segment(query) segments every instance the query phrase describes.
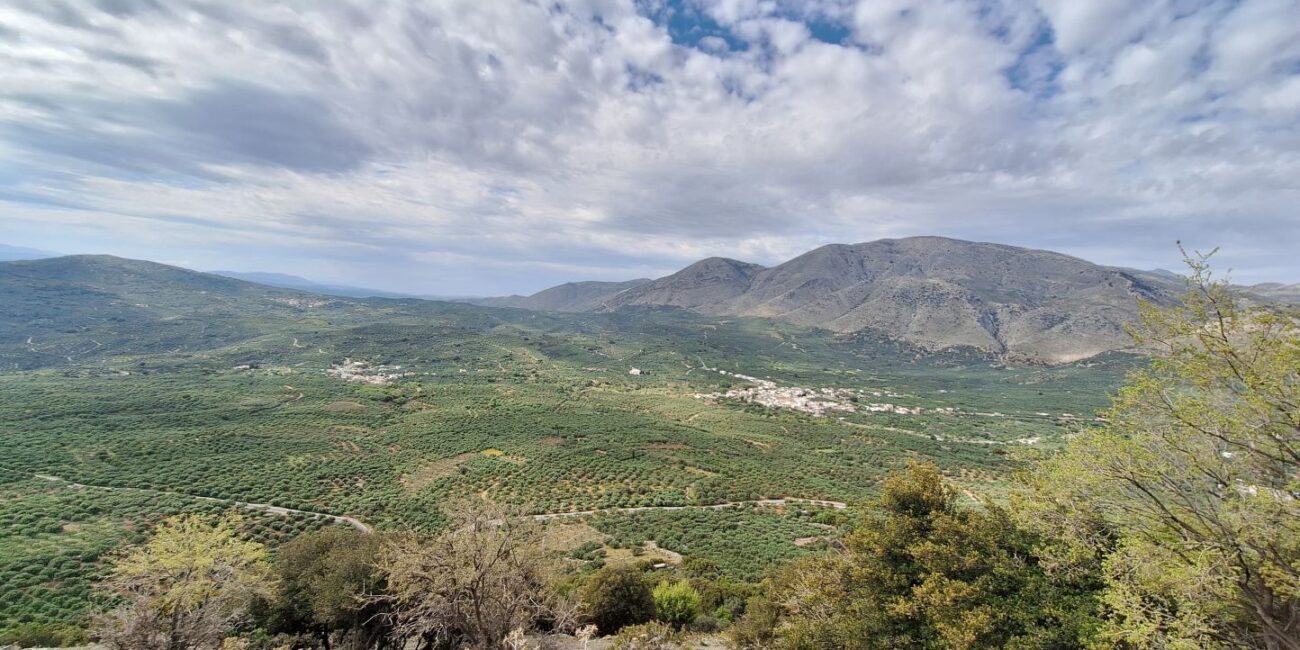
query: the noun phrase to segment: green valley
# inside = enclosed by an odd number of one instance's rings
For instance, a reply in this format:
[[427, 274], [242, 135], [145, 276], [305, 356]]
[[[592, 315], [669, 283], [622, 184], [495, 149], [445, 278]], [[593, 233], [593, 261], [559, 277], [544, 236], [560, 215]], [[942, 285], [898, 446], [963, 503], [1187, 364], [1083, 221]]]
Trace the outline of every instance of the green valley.
[[[85, 584], [105, 552], [133, 538], [142, 516], [227, 508], [248, 502], [357, 519], [379, 530], [438, 530], [444, 523], [443, 503], [473, 495], [531, 514], [651, 506], [695, 506], [795, 496], [859, 503], [876, 495], [882, 477], [915, 459], [937, 463], [956, 484], [983, 494], [996, 493], [1036, 450], [1052, 448], [1092, 418], [1135, 359], [1121, 353], [1058, 367], [1008, 365], [974, 352], [923, 355], [905, 345], [751, 318], [715, 318], [662, 307], [601, 314], [554, 314], [411, 300], [325, 298], [142, 263], [100, 258], [23, 263], [53, 265], [33, 287], [28, 272], [0, 274], [6, 294], [26, 296], [5, 314], [0, 341], [0, 429], [6, 485], [0, 559], [10, 575], [29, 577], [6, 596], [0, 618], [15, 623], [78, 623], [86, 607]], [[610, 545], [656, 540], [664, 550], [707, 556], [736, 577], [754, 579], [772, 562], [801, 553], [794, 541], [818, 534], [806, 524], [781, 522], [787, 507], [734, 512], [610, 513], [594, 518]], [[817, 415], [725, 396], [757, 382], [833, 398], [852, 409]], [[285, 534], [330, 520], [247, 510], [250, 524]], [[758, 557], [741, 550], [753, 543], [768, 549]]]

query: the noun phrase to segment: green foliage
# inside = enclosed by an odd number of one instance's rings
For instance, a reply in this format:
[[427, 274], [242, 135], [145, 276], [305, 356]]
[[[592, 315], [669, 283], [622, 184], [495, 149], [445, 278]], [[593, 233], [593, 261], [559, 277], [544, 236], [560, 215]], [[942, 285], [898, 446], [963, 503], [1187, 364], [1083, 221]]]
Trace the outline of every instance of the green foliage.
[[657, 619], [680, 629], [695, 619], [700, 612], [701, 602], [700, 594], [687, 579], [674, 582], [665, 580], [657, 585], [653, 591], [653, 597]]
[[99, 618], [97, 636], [112, 647], [127, 650], [168, 650], [175, 648], [214, 646], [240, 622], [255, 598], [271, 596], [275, 586], [265, 547], [259, 544], [241, 540], [238, 535], [239, 517], [232, 514], [218, 520], [200, 516], [175, 517], [163, 521], [147, 543], [119, 556], [113, 563], [111, 573], [98, 587], [116, 607]]
[[[355, 517], [380, 529], [435, 532], [445, 526], [444, 504], [471, 494], [538, 512], [713, 504], [764, 497], [799, 496], [855, 501], [873, 498], [884, 475], [914, 457], [941, 464], [962, 486], [997, 492], [1020, 462], [1017, 440], [1034, 439], [1055, 447], [1076, 422], [1060, 414], [1087, 415], [1130, 361], [1118, 356], [1059, 368], [1007, 367], [959, 354], [918, 358], [900, 345], [753, 319], [713, 319], [676, 310], [640, 310], [607, 314], [546, 314], [437, 302], [323, 298], [117, 260], [92, 260], [104, 274], [9, 267], [0, 289], [0, 418], [5, 425], [0, 475], [19, 482], [0, 485], [0, 582], [13, 586], [0, 596], [0, 628], [24, 623], [83, 625], [92, 581], [103, 573], [102, 554], [142, 540], [154, 522], [175, 514], [220, 512], [247, 501]], [[624, 547], [653, 539], [665, 548], [711, 559], [729, 576], [756, 580], [770, 565], [810, 552], [792, 544], [796, 538], [833, 534], [841, 515], [823, 510], [808, 515], [608, 513], [594, 519]], [[782, 384], [889, 391], [897, 404], [962, 410], [965, 415], [857, 413], [840, 420], [693, 397], [741, 383], [700, 366], [769, 377]], [[330, 526], [329, 521], [298, 514], [279, 515], [247, 510], [243, 534], [273, 548], [303, 532]], [[345, 381], [326, 372], [348, 358], [401, 368], [402, 376], [381, 387]], [[114, 491], [34, 481], [37, 473]], [[648, 374], [630, 379], [625, 369], [633, 363]], [[592, 548], [587, 563], [604, 562]]]
[[724, 574], [736, 578], [757, 580], [773, 565], [809, 553], [794, 544], [796, 539], [827, 534], [827, 530], [812, 523], [809, 516], [801, 516], [771, 508], [737, 506], [720, 509], [657, 511], [602, 515], [592, 519], [592, 525], [612, 536], [613, 545], [636, 548], [651, 540], [663, 548], [709, 562]]
[[753, 608], [734, 637], [757, 645], [763, 638], [774, 638], [778, 647], [797, 649], [830, 648], [855, 649], [913, 647], [963, 649], [986, 648], [1070, 648], [1087, 643], [1095, 625], [1094, 580], [1062, 581], [1046, 573], [1036, 562], [1033, 538], [1014, 526], [1007, 514], [991, 505], [982, 510], [958, 509], [954, 493], [933, 466], [917, 464], [886, 482], [878, 516], [863, 522], [846, 540], [845, 554], [815, 556], [791, 564], [769, 579], [767, 593], [780, 613], [774, 617], [771, 607]]
[[1024, 520], [1060, 540], [1053, 550], [1059, 563], [1075, 567], [1103, 567], [1107, 585], [1102, 599], [1110, 610], [1106, 638], [1140, 647], [1196, 648], [1245, 647], [1300, 648], [1300, 478], [1300, 326], [1295, 313], [1243, 306], [1227, 285], [1211, 277], [1206, 256], [1188, 260], [1192, 273], [1182, 306], [1162, 310], [1146, 305], [1136, 336], [1156, 354], [1149, 368], [1136, 371], [1115, 398], [1105, 425], [1087, 431], [1030, 477]]
[[[144, 543], [148, 538], [153, 523], [180, 514], [218, 515], [230, 508], [230, 504], [196, 500], [178, 496], [131, 490], [102, 490], [72, 487], [64, 483], [28, 478], [0, 471], [0, 585], [0, 631], [20, 626], [28, 630], [51, 629], [76, 629], [84, 626], [92, 594], [92, 583], [104, 577], [112, 551], [124, 545]], [[299, 532], [332, 526], [329, 522], [302, 515], [276, 515], [250, 509], [244, 512], [237, 530], [241, 538], [273, 547]]]
[[706, 558], [694, 556], [684, 557], [679, 568], [685, 576], [692, 578], [716, 578], [721, 575], [721, 568], [713, 561]]
[[45, 647], [61, 647], [84, 644], [88, 642], [89, 638], [85, 630], [78, 627], [56, 624], [22, 623], [0, 632], [0, 645], [6, 646], [11, 645], [20, 648]]
[[652, 620], [655, 615], [655, 600], [648, 579], [638, 566], [625, 564], [605, 567], [590, 576], [581, 593], [585, 616], [604, 634], [612, 634], [627, 626], [641, 624]]
[[782, 622], [783, 611], [780, 606], [767, 596], [752, 596], [746, 605], [744, 617], [739, 619], [727, 629], [726, 638], [733, 648], [746, 649], [765, 649], [777, 647], [779, 639], [778, 629]]
[[371, 640], [384, 635], [384, 607], [367, 597], [384, 592], [384, 582], [375, 565], [382, 543], [380, 536], [361, 533], [355, 529], [335, 528], [301, 534], [279, 548], [275, 562], [280, 588], [270, 612], [272, 630], [293, 633], [313, 633], [326, 642], [337, 635], [358, 637], [355, 646], [368, 648]]

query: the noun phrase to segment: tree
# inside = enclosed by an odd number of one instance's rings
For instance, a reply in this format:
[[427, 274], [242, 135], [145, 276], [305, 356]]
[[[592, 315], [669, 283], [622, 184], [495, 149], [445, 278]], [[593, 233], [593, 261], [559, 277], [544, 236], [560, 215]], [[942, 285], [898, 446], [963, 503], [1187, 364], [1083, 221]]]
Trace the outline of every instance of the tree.
[[377, 600], [393, 608], [394, 623], [399, 635], [419, 637], [427, 647], [452, 647], [497, 650], [505, 647], [505, 639], [514, 630], [532, 630], [544, 623], [564, 627], [571, 621], [571, 610], [548, 589], [547, 557], [543, 554], [536, 525], [481, 502], [468, 502], [454, 509], [450, 526], [438, 536], [400, 535], [382, 545], [379, 566], [388, 583], [388, 593]]
[[275, 564], [280, 588], [272, 611], [282, 632], [310, 631], [318, 637], [324, 647], [367, 648], [382, 643], [387, 634], [384, 604], [369, 596], [384, 593], [384, 581], [373, 561], [379, 554], [381, 541], [377, 535], [362, 533], [351, 528], [332, 527], [299, 535], [279, 548]]
[[674, 626], [679, 629], [694, 620], [699, 613], [701, 602], [701, 596], [687, 579], [674, 582], [665, 580], [655, 587], [652, 593], [657, 619]]
[[1134, 336], [1155, 355], [1149, 367], [1135, 372], [1114, 399], [1105, 424], [1078, 435], [1064, 454], [1049, 460], [1029, 483], [1025, 520], [1062, 539], [1056, 553], [1068, 564], [1101, 563], [1107, 581], [1103, 599], [1112, 613], [1106, 632], [1108, 639], [1144, 647], [1189, 648], [1235, 647], [1300, 649], [1300, 330], [1295, 312], [1244, 305], [1225, 282], [1212, 278], [1206, 256], [1188, 257], [1191, 274], [1180, 305], [1162, 309], [1145, 304]]
[[587, 617], [596, 625], [602, 634], [614, 634], [624, 627], [651, 621], [655, 615], [655, 603], [652, 591], [642, 570], [634, 565], [606, 566], [591, 576], [582, 591], [582, 599]]
[[272, 594], [275, 584], [264, 546], [241, 540], [235, 532], [241, 521], [233, 514], [217, 520], [198, 515], [164, 519], [148, 542], [116, 558], [109, 576], [98, 587], [116, 607], [97, 617], [98, 635], [103, 643], [121, 650], [187, 650], [219, 647], [222, 641], [246, 616], [252, 600]]
[[706, 558], [695, 556], [683, 558], [680, 568], [685, 575], [690, 578], [704, 578], [715, 579], [721, 576], [721, 569], [715, 562]]
[[845, 553], [813, 556], [786, 566], [766, 582], [765, 591], [775, 607], [753, 604], [732, 638], [741, 647], [772, 647], [798, 649], [950, 648], [1073, 648], [1085, 643], [1095, 622], [1095, 580], [1058, 581], [1039, 565], [1033, 551], [1035, 540], [1016, 527], [1006, 512], [987, 503], [982, 509], [958, 509], [954, 490], [945, 484], [934, 465], [914, 464], [905, 472], [887, 479], [875, 516], [861, 523], [847, 538]]

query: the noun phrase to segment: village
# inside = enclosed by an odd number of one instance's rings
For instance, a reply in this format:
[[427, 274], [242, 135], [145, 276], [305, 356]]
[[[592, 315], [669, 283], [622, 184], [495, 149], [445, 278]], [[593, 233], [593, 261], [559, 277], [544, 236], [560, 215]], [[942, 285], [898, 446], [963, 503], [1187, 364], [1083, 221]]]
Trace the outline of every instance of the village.
[[385, 385], [397, 379], [414, 374], [409, 372], [401, 372], [401, 366], [395, 366], [371, 365], [369, 361], [347, 359], [340, 364], [335, 364], [325, 371], [327, 375], [341, 380], [377, 385]]
[[[831, 413], [849, 413], [868, 412], [891, 413], [903, 415], [918, 415], [922, 413], [921, 407], [908, 407], [890, 403], [862, 402], [864, 398], [899, 397], [895, 393], [879, 390], [868, 391], [838, 388], [825, 388], [783, 387], [772, 381], [714, 368], [705, 368], [756, 385], [752, 387], [734, 389], [723, 392], [694, 394], [693, 398], [710, 401], [729, 399], [766, 407], [799, 411], [817, 417], [823, 417]], [[936, 409], [944, 414], [951, 414], [953, 409]]]

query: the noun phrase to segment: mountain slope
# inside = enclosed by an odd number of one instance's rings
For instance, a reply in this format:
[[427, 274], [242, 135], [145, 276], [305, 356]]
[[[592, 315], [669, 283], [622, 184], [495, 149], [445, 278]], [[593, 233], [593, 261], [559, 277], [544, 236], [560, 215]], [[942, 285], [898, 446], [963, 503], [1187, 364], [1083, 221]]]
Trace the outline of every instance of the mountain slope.
[[1123, 327], [1136, 317], [1139, 298], [1164, 304], [1175, 299], [1181, 284], [1159, 275], [1106, 267], [1054, 252], [934, 237], [918, 237], [847, 245], [827, 245], [770, 268], [722, 258], [708, 258], [671, 275], [630, 289], [612, 298], [602, 309], [636, 306], [674, 306], [706, 314], [767, 317], [842, 333], [864, 332], [900, 340], [933, 350], [965, 346], [1005, 356], [1055, 363], [1084, 358], [1129, 345]]
[[650, 282], [650, 279], [636, 279], [623, 282], [612, 282], [590, 281], [565, 283], [528, 296], [512, 296], [471, 300], [472, 304], [496, 307], [511, 307], [542, 311], [579, 312], [595, 310], [601, 308], [618, 294]]
[[[171, 359], [208, 354], [223, 348], [266, 345], [293, 350], [313, 348], [306, 342], [324, 336], [340, 337], [344, 357], [380, 338], [396, 336], [405, 345], [408, 336], [393, 334], [411, 328], [464, 338], [500, 329], [517, 332], [523, 325], [530, 329], [572, 331], [584, 327], [574, 317], [488, 308], [457, 302], [420, 299], [341, 298], [276, 287], [151, 262], [95, 255], [0, 263], [0, 372], [70, 365], [138, 363], [141, 356], [154, 355]], [[581, 320], [618, 321], [619, 317], [583, 314]]]
[[640, 285], [611, 299], [607, 308], [615, 308], [637, 305], [671, 306], [684, 308], [706, 313], [715, 313], [714, 308], [744, 295], [756, 275], [763, 270], [762, 266], [725, 258], [714, 257], [699, 261], [674, 274]]
[[725, 308], [731, 313], [769, 316], [841, 332], [872, 331], [934, 349], [965, 345], [993, 352], [1021, 355], [1044, 361], [1068, 361], [1124, 346], [1128, 340], [1121, 327], [1136, 315], [1137, 297], [1162, 302], [1174, 297], [1166, 288], [1124, 272], [1053, 252], [932, 237], [914, 238], [822, 247], [759, 274], [748, 292]]
[[1245, 290], [1265, 300], [1295, 305], [1300, 305], [1300, 283], [1288, 284], [1271, 282], [1269, 283], [1261, 283], [1245, 287]]
[[294, 275], [269, 272], [245, 272], [216, 270], [208, 273], [268, 286], [290, 289], [331, 296], [358, 298], [375, 297], [398, 298], [414, 298], [414, 295], [346, 285], [337, 285], [320, 283]]
[[97, 255], [85, 255], [0, 263], [0, 339], [0, 368], [29, 368], [86, 358], [120, 354], [204, 349], [265, 334], [268, 328], [293, 324], [304, 318], [337, 318], [359, 309], [358, 304], [149, 262]]

